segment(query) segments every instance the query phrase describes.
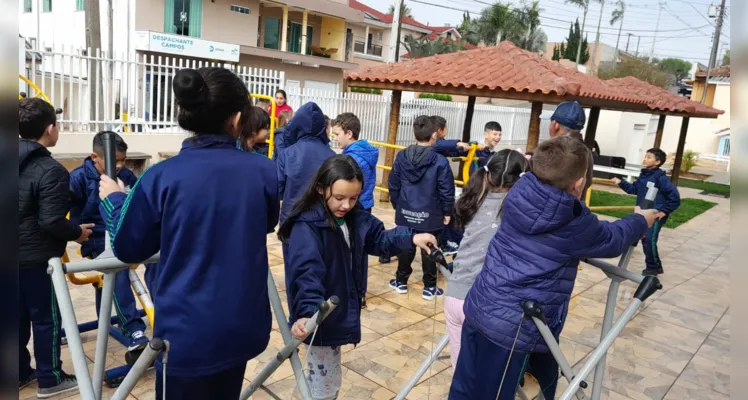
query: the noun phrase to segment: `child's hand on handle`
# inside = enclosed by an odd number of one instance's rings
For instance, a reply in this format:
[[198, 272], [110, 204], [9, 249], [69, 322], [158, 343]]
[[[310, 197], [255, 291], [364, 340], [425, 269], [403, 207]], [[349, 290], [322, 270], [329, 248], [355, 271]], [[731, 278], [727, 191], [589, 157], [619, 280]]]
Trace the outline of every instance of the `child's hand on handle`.
[[125, 186], [123, 182], [118, 178], [116, 182], [106, 175], [102, 174], [100, 178], [99, 196], [102, 201], [111, 194], [116, 192], [120, 192], [125, 193]]
[[86, 223], [88, 224], [84, 224], [80, 225], [81, 230], [81, 234], [78, 239], [74, 240], [78, 243], [81, 244], [87, 241], [92, 234], [92, 228], [93, 228], [95, 224], [91, 223]]
[[635, 213], [644, 216], [647, 222], [649, 228], [651, 228], [656, 220], [658, 220], [665, 215], [660, 211], [653, 209], [642, 210], [638, 205], [635, 209]]
[[306, 325], [310, 318], [299, 318], [293, 325], [291, 329], [291, 336], [296, 339], [300, 340], [304, 340], [308, 335], [308, 333], [305, 328]]
[[461, 149], [463, 151], [469, 151], [470, 147], [470, 144], [462, 142], [458, 142], [457, 145], [457, 147]]
[[449, 225], [449, 224], [451, 220], [451, 216], [444, 216], [443, 220], [443, 224], [445, 225]]
[[435, 236], [431, 234], [427, 233], [423, 233], [421, 234], [417, 234], [413, 236], [413, 244], [422, 249], [426, 251], [430, 256], [431, 252], [429, 245], [436, 247], [438, 247], [438, 242]]

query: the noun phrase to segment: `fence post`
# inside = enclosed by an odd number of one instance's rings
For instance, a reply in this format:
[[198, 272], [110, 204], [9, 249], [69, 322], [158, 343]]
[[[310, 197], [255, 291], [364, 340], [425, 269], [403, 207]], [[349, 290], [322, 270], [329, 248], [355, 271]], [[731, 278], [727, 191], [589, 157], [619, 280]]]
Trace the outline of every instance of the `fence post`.
[[[392, 145], [396, 144], [398, 132], [400, 107], [402, 95], [402, 91], [398, 90], [393, 90], [392, 95], [392, 99], [390, 111], [390, 115], [388, 139], [387, 142]], [[390, 167], [394, 164], [395, 148], [386, 148], [385, 165]], [[381, 186], [388, 187], [389, 170], [384, 170], [383, 173], [382, 182]], [[389, 201], [389, 192], [382, 192], [380, 195], [380, 201], [385, 202]]]

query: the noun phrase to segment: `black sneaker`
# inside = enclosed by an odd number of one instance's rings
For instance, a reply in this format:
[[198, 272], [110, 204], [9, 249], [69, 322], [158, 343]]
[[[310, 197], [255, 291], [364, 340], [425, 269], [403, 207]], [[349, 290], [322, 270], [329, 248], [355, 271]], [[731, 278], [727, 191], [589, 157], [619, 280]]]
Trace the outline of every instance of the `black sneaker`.
[[34, 369], [31, 369], [31, 373], [26, 377], [19, 380], [19, 390], [20, 390], [33, 383], [37, 381], [36, 375]]
[[642, 271], [642, 275], [647, 276], [656, 276], [664, 273], [664, 272], [663, 268], [646, 268]]
[[386, 264], [391, 262], [391, 257], [380, 257], [379, 260], [380, 264]]
[[78, 385], [76, 377], [62, 372], [61, 375], [61, 383], [55, 386], [46, 388], [39, 388], [37, 394], [37, 398], [44, 399], [52, 397], [60, 394], [79, 390], [78, 389]]

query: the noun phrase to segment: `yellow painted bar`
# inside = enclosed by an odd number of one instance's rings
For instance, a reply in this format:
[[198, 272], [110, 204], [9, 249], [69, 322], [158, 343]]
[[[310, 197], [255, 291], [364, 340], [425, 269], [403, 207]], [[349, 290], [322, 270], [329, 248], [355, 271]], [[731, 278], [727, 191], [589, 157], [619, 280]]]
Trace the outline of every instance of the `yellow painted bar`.
[[402, 150], [406, 148], [405, 146], [394, 145], [387, 143], [374, 141], [370, 141], [369, 143], [374, 146], [378, 147], [391, 148], [399, 150]]
[[270, 122], [269, 137], [267, 141], [265, 142], [269, 144], [268, 151], [268, 158], [272, 159], [273, 154], [274, 150], [274, 133], [278, 118], [274, 117], [276, 110], [276, 104], [274, 100], [274, 97], [270, 96], [252, 93], [249, 97], [253, 98], [267, 100], [271, 102]]
[[[32, 88], [37, 93], [32, 97], [40, 97], [44, 99], [48, 103], [52, 104], [52, 103], [48, 97], [42, 92], [40, 88], [28, 79], [22, 75], [19, 74], [18, 77]], [[22, 99], [22, 98], [19, 92], [19, 100]], [[29, 93], [27, 93], [27, 97], [29, 97]]]
[[389, 193], [389, 190], [386, 188], [381, 187], [379, 186], [375, 186], [375, 189], [383, 192]]
[[592, 186], [590, 184], [590, 186], [588, 189], [585, 194], [585, 201], [584, 199], [585, 204], [589, 207], [591, 203]]
[[466, 184], [469, 182], [470, 176], [470, 168], [477, 150], [477, 144], [471, 144], [470, 148], [464, 162], [462, 174], [464, 183]]

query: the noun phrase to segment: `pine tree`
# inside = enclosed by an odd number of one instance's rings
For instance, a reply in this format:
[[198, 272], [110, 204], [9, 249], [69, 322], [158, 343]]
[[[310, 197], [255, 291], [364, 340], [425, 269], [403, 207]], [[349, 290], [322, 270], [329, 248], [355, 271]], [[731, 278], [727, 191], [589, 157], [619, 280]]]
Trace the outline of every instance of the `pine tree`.
[[552, 56], [552, 60], [556, 61], [560, 59], [559, 47], [557, 43], [556, 45], [554, 45]]
[[585, 36], [585, 38], [582, 43], [582, 53], [580, 56], [580, 64], [586, 64], [589, 59], [590, 59], [590, 55], [587, 38]]
[[[559, 58], [561, 58], [576, 61], [577, 50], [582, 36], [581, 29], [578, 19], [574, 23], [570, 25], [569, 33], [566, 39], [566, 43], [562, 43], [559, 52]], [[584, 64], [588, 61], [590, 57], [587, 39], [585, 38], [582, 42], [582, 51], [580, 57], [580, 64]]]
[[566, 50], [565, 43], [562, 42], [559, 49], [559, 59], [563, 58], [565, 54]]

